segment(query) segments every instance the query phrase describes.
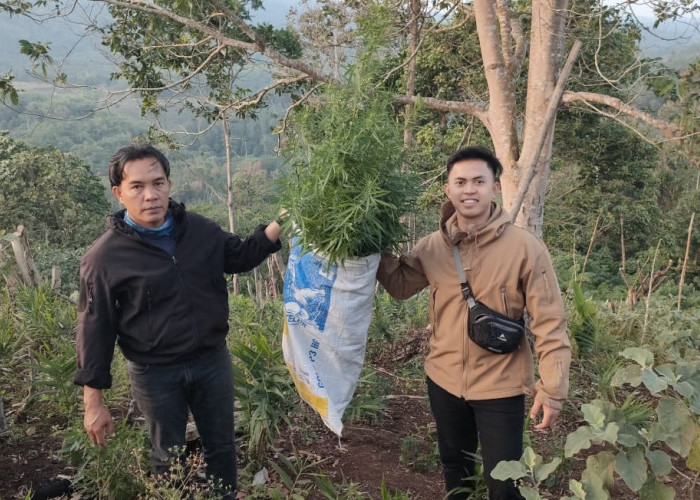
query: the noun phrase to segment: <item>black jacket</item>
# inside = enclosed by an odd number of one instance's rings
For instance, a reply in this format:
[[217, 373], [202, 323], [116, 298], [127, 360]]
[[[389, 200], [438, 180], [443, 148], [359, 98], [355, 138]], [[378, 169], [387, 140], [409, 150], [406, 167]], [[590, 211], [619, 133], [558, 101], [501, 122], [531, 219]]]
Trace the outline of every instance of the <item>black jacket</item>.
[[100, 389], [111, 387], [110, 367], [116, 340], [127, 359], [135, 362], [160, 364], [174, 362], [192, 357], [203, 351], [216, 348], [224, 344], [228, 328], [228, 297], [224, 273], [238, 273], [251, 270], [280, 248], [280, 242], [271, 243], [264, 233], [265, 226], [260, 226], [244, 240], [221, 229], [216, 223], [197, 214], [185, 211], [184, 206], [170, 201], [170, 207], [175, 219], [175, 253], [173, 257], [161, 249], [141, 241], [139, 235], [125, 223], [123, 210], [109, 217], [110, 228], [97, 240], [80, 261], [80, 295], [76, 344], [78, 363], [74, 383]]

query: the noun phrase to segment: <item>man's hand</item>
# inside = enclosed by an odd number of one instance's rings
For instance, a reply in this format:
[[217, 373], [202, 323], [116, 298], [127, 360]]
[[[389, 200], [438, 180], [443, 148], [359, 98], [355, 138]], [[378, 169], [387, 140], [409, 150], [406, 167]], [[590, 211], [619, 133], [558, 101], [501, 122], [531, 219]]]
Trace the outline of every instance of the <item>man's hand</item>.
[[542, 418], [541, 422], [535, 425], [535, 429], [544, 429], [552, 427], [558, 418], [560, 410], [551, 407], [535, 399], [530, 414], [530, 418], [536, 422], [539, 414], [542, 413]]
[[115, 434], [111, 415], [108, 410], [104, 405], [102, 399], [102, 391], [99, 389], [95, 389], [84, 385], [84, 406], [85, 410], [84, 417], [84, 427], [91, 441], [96, 444], [103, 447], [106, 446], [106, 436]]

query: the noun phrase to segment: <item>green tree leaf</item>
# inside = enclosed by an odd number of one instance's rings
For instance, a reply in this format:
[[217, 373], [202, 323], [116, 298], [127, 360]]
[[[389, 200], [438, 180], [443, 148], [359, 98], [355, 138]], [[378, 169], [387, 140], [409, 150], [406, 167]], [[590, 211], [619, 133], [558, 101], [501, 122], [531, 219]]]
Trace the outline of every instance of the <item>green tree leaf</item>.
[[580, 427], [573, 432], [567, 435], [565, 446], [565, 457], [569, 458], [577, 454], [581, 450], [590, 448], [594, 433], [590, 427], [584, 426], [586, 427]]

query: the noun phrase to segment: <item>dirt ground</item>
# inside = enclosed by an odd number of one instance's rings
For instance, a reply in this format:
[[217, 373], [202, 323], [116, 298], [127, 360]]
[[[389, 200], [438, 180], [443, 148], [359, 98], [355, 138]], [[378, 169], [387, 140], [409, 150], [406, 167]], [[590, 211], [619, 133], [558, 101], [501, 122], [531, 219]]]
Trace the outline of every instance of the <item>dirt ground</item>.
[[[424, 355], [425, 345], [421, 342], [403, 345], [405, 352], [393, 352], [385, 362], [380, 362], [378, 369], [392, 384], [385, 415], [377, 422], [351, 423], [344, 428], [341, 441], [323, 425], [320, 418], [311, 413], [284, 431], [278, 443], [282, 454], [308, 457], [326, 475], [332, 478], [335, 483], [352, 482], [370, 499], [380, 499], [383, 480], [390, 491], [409, 492], [414, 500], [438, 500], [444, 497], [441, 471], [435, 455], [435, 430], [422, 379], [405, 380], [394, 370], [409, 358]], [[60, 489], [57, 482], [73, 476], [76, 470], [55, 458], [61, 444], [61, 437], [54, 434], [54, 429], [63, 427], [60, 422], [48, 422], [37, 416], [33, 421], [23, 422], [21, 435], [0, 437], [0, 500], [24, 499], [30, 488], [50, 493], [49, 488]], [[528, 434], [531, 447], [548, 461], [561, 450], [567, 435], [584, 423], [577, 409], [582, 404], [573, 393], [572, 397], [554, 430], [534, 431]], [[696, 473], [688, 470], [682, 460], [674, 460], [674, 470], [666, 479], [668, 485], [674, 488], [677, 500], [700, 500], [700, 482]], [[559, 475], [557, 483], [547, 485], [546, 498], [558, 498], [571, 495], [568, 488], [570, 478], [579, 478], [586, 465], [586, 456], [599, 450], [592, 449], [578, 455], [561, 466], [566, 472]], [[616, 500], [630, 500], [640, 498], [640, 494], [631, 492], [616, 475], [610, 496]], [[52, 497], [45, 495], [34, 495], [33, 500]], [[270, 472], [271, 479], [275, 481], [275, 472]], [[238, 498], [246, 498], [244, 490]]]

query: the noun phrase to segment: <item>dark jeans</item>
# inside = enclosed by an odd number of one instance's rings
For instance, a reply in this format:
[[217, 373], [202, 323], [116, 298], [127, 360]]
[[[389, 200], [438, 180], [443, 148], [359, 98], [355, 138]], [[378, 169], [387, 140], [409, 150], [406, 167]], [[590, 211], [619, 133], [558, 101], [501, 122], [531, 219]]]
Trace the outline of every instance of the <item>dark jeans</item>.
[[[519, 396], [490, 400], [470, 401], [457, 397], [446, 391], [427, 378], [428, 393], [431, 409], [435, 419], [437, 428], [439, 453], [443, 467], [447, 492], [457, 488], [473, 488], [473, 481], [465, 479], [475, 474], [475, 455], [480, 441], [483, 462], [484, 476], [491, 500], [523, 499], [512, 481], [498, 481], [490, 477], [491, 470], [502, 460], [519, 460], [522, 454], [523, 442], [522, 436], [524, 421], [524, 396]], [[470, 493], [463, 492], [450, 494], [449, 499], [467, 499]]]
[[128, 367], [132, 394], [146, 419], [152, 445], [151, 451], [154, 473], [161, 474], [168, 470], [174, 447], [184, 450], [188, 408], [192, 413], [202, 441], [203, 454], [207, 469], [207, 477], [216, 483], [221, 482], [225, 489], [235, 492], [237, 470], [235, 449], [233, 411], [234, 405], [232, 364], [229, 353], [225, 347], [205, 353], [193, 359], [177, 363], [162, 365], [155, 364], [151, 365], [129, 362]]

